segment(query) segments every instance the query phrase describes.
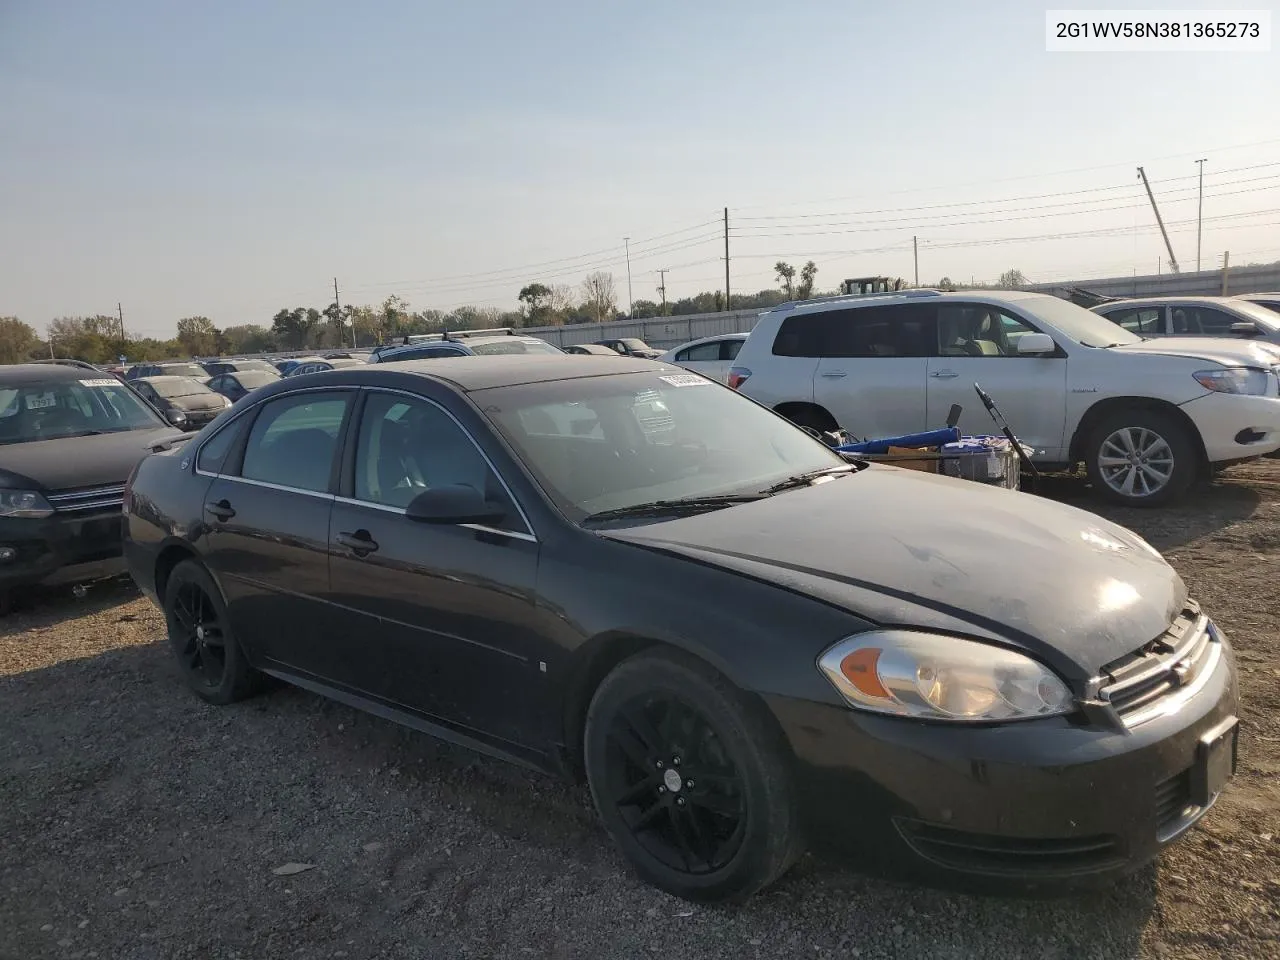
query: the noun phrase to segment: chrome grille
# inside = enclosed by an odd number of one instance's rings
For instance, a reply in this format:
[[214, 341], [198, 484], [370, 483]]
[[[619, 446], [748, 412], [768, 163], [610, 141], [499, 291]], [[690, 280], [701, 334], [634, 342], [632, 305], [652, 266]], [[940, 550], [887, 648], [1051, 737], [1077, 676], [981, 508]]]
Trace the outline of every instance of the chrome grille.
[[1137, 650], [1105, 666], [1098, 681], [1098, 699], [1110, 704], [1127, 726], [1134, 726], [1178, 708], [1183, 700], [1207, 680], [1220, 659], [1222, 647], [1214, 626], [1194, 603], [1183, 611], [1166, 632]]
[[124, 484], [112, 484], [46, 494], [46, 498], [55, 511], [81, 513], [119, 510], [123, 502]]

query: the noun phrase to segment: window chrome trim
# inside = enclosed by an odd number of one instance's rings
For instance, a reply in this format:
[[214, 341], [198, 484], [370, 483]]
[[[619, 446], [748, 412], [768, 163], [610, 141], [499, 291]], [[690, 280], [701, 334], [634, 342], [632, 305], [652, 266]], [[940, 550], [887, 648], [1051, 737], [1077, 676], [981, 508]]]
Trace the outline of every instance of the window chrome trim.
[[[437, 401], [419, 394], [397, 388], [374, 386], [362, 386], [362, 390], [367, 393], [383, 393], [404, 396], [434, 406], [451, 420], [474, 447], [503, 488], [516, 509], [526, 529], [522, 531], [510, 531], [479, 524], [460, 524], [456, 525], [479, 531], [497, 534], [536, 543], [538, 539], [527, 514], [507, 482], [489, 456], [456, 416]], [[387, 509], [403, 514], [403, 510], [353, 498], [338, 497], [337, 501], [356, 505]], [[357, 444], [361, 423], [356, 423]]]
[[327, 492], [294, 487], [276, 483], [238, 476], [224, 475], [217, 475], [217, 478], [232, 482], [245, 484], [283, 492], [300, 494], [331, 501], [335, 500], [335, 495]]

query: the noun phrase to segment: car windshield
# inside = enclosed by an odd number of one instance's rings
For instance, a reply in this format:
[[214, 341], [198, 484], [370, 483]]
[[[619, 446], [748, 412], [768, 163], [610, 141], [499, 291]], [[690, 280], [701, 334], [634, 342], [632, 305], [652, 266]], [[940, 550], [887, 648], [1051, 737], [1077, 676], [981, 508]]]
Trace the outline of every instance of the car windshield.
[[251, 390], [277, 381], [281, 378], [277, 373], [265, 371], [247, 371], [235, 373], [235, 377], [244, 389]]
[[[1248, 301], [1242, 301], [1264, 309], [1275, 314], [1280, 314], [1280, 296], [1275, 299]], [[1276, 318], [1273, 314], [1272, 321], [1276, 323]]]
[[201, 366], [195, 363], [186, 363], [184, 364], [161, 364], [158, 368], [161, 375], [199, 378], [204, 379], [208, 374]]
[[468, 345], [474, 354], [482, 355], [543, 354], [557, 354], [562, 352], [556, 347], [544, 341], [534, 338], [517, 338], [513, 337]]
[[840, 456], [802, 430], [737, 393], [696, 375], [645, 373], [569, 379], [476, 391], [471, 396], [515, 449], [546, 492], [569, 518], [579, 522], [590, 515], [665, 500], [757, 493], [795, 476], [848, 465]]
[[1280, 328], [1280, 314], [1261, 304], [1248, 301], [1235, 301], [1230, 304], [1232, 310], [1255, 322], [1263, 332], [1271, 333]]
[[644, 341], [633, 338], [624, 338], [619, 341], [629, 350], [646, 350], [651, 349]]
[[1143, 338], [1124, 329], [1105, 317], [1065, 300], [1049, 295], [1043, 295], [1017, 302], [1034, 318], [1041, 319], [1080, 344], [1090, 347], [1104, 347], [1142, 342]]
[[146, 381], [159, 397], [172, 398], [208, 394], [212, 392], [201, 383], [186, 377], [178, 379]]
[[11, 444], [141, 429], [151, 429], [166, 426], [138, 397], [132, 390], [113, 377], [94, 378], [89, 377], [77, 380], [61, 380], [0, 387], [0, 444]]

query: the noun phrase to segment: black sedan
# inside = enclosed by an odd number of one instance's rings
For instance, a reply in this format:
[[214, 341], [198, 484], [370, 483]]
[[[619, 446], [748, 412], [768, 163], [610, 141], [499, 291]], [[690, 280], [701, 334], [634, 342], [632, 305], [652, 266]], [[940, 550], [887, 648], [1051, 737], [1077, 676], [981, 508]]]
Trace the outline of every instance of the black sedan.
[[879, 465], [849, 462], [765, 408], [700, 376], [647, 361], [566, 356], [490, 356], [455, 365], [413, 360], [302, 376], [266, 387], [200, 433], [189, 448], [146, 458], [126, 493], [126, 555], [136, 583], [165, 609], [172, 648], [192, 688], [215, 704], [244, 698], [267, 674], [487, 753], [585, 780], [604, 823], [641, 876], [669, 892], [701, 901], [744, 896], [780, 877], [804, 848], [865, 850], [938, 879], [1064, 883], [1116, 876], [1148, 861], [1210, 808], [1235, 768], [1236, 683], [1230, 647], [1159, 554], [1134, 534], [1091, 514], [1020, 493]]
[[233, 404], [230, 399], [211, 390], [200, 381], [184, 376], [159, 376], [137, 378], [131, 382], [137, 392], [160, 411], [171, 424], [185, 430], [198, 429], [209, 423], [220, 413]]
[[226, 373], [213, 376], [205, 383], [209, 389], [226, 397], [233, 403], [253, 391], [276, 382], [281, 379], [280, 375], [266, 370], [256, 370], [234, 373]]

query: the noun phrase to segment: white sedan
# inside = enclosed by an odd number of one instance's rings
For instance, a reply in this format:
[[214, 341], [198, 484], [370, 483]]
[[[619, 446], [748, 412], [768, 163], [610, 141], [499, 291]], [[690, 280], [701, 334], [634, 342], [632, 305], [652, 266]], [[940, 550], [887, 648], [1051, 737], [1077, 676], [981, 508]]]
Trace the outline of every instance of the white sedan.
[[734, 333], [701, 338], [686, 343], [666, 352], [657, 359], [661, 362], [672, 363], [723, 383], [727, 383], [728, 371], [749, 334], [745, 333]]

